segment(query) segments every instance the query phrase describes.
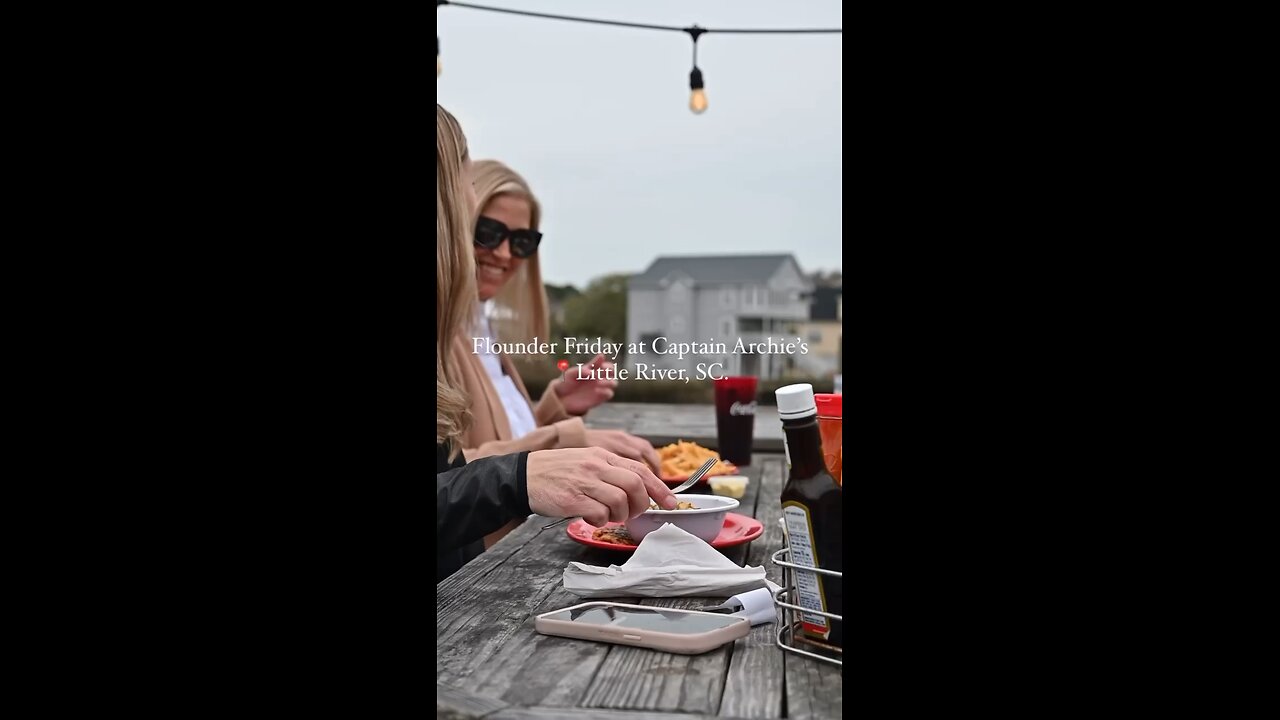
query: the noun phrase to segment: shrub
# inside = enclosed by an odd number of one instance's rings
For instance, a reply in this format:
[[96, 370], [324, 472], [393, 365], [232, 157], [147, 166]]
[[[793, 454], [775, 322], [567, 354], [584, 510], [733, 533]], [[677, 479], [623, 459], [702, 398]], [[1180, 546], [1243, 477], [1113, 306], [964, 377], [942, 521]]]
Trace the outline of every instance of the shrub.
[[[714, 402], [714, 390], [711, 382], [691, 380], [688, 384], [678, 380], [628, 380], [619, 382], [613, 401], [620, 402], [674, 404], [710, 404]], [[553, 363], [543, 358], [513, 360], [532, 399], [536, 402], [552, 379], [558, 376], [559, 372]], [[795, 376], [782, 379], [762, 379], [757, 382], [757, 402], [761, 405], [776, 406], [775, 391], [780, 387], [796, 383], [808, 383], [812, 385], [815, 393], [829, 393], [833, 391], [834, 378], [828, 375], [824, 377]]]
[[512, 362], [524, 383], [526, 388], [535, 404], [542, 395], [548, 384], [560, 374], [552, 359], [540, 356], [531, 356], [522, 358], [512, 358]]
[[833, 376], [819, 377], [812, 377], [798, 376], [781, 379], [771, 380], [762, 379], [758, 381], [757, 390], [757, 402], [761, 405], [776, 406], [776, 398], [775, 391], [779, 388], [790, 384], [805, 383], [812, 385], [815, 393], [832, 393], [834, 388], [834, 380]]
[[714, 400], [713, 387], [710, 381], [700, 381], [692, 380], [688, 383], [678, 380], [630, 380], [620, 381], [615, 393], [614, 401], [621, 402], [676, 404], [711, 404]]

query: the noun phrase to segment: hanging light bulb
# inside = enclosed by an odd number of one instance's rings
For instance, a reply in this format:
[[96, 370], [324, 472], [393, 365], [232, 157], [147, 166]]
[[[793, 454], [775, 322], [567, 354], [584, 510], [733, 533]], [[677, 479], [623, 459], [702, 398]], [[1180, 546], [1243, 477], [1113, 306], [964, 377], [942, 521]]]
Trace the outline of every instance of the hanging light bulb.
[[704, 88], [703, 76], [697, 65], [697, 42], [700, 36], [708, 31], [695, 25], [683, 30], [690, 35], [692, 43], [692, 70], [690, 76], [690, 85], [691, 93], [689, 107], [694, 114], [702, 114], [707, 109], [708, 104]]
[[689, 106], [692, 112], [696, 114], [701, 114], [707, 109], [708, 104], [704, 88], [703, 78], [700, 69], [695, 67], [690, 75], [690, 83], [691, 93]]

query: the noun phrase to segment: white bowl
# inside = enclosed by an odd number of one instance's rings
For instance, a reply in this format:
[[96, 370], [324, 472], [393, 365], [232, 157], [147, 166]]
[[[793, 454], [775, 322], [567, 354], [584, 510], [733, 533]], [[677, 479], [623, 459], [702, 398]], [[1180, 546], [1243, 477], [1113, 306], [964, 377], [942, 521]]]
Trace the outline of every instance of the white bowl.
[[649, 533], [668, 523], [673, 524], [685, 531], [710, 543], [718, 536], [723, 528], [727, 513], [740, 505], [737, 499], [713, 495], [693, 495], [679, 494], [675, 497], [680, 501], [691, 502], [698, 509], [688, 510], [648, 510], [643, 514], [627, 521], [626, 528], [634, 540], [638, 543]]

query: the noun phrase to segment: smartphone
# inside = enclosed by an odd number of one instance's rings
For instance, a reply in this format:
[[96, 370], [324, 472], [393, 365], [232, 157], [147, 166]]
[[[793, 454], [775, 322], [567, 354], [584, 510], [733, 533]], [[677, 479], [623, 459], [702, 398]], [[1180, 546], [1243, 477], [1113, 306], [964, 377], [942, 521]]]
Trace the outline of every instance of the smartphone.
[[748, 618], [699, 611], [595, 601], [536, 616], [535, 629], [543, 634], [635, 646], [682, 654], [702, 654], [747, 635], [751, 629]]

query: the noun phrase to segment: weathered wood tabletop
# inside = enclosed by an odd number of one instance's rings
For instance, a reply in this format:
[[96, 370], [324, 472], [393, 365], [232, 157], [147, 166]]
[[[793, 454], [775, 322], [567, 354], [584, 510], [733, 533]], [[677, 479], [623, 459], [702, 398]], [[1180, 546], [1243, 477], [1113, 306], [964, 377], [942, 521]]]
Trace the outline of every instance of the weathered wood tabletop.
[[[609, 402], [592, 409], [585, 418], [586, 426], [595, 429], [620, 429], [647, 439], [655, 446], [667, 445], [678, 440], [692, 441], [712, 449], [718, 449], [715, 410], [713, 405], [697, 405]], [[775, 406], [757, 406], [755, 419], [753, 449], [757, 452], [782, 452], [782, 427]]]
[[[779, 650], [775, 642], [776, 623], [755, 626], [746, 637], [705, 654], [689, 656], [538, 634], [534, 628], [534, 616], [584, 602], [562, 588], [562, 572], [570, 560], [601, 566], [624, 563], [630, 555], [584, 546], [569, 539], [564, 526], [542, 531], [550, 519], [536, 516], [437, 586], [437, 717], [497, 720], [549, 720], [568, 717], [601, 720], [643, 720], [713, 718], [839, 718], [842, 714], [842, 668]], [[785, 470], [781, 454], [756, 454], [742, 473], [751, 480], [737, 512], [753, 516], [764, 524], [765, 534], [749, 544], [722, 550], [726, 556], [740, 564], [765, 567], [771, 580], [782, 583], [781, 572], [768, 556], [782, 546], [779, 499]], [[655, 599], [617, 598], [620, 602], [669, 607], [696, 607], [725, 601], [724, 597]]]

